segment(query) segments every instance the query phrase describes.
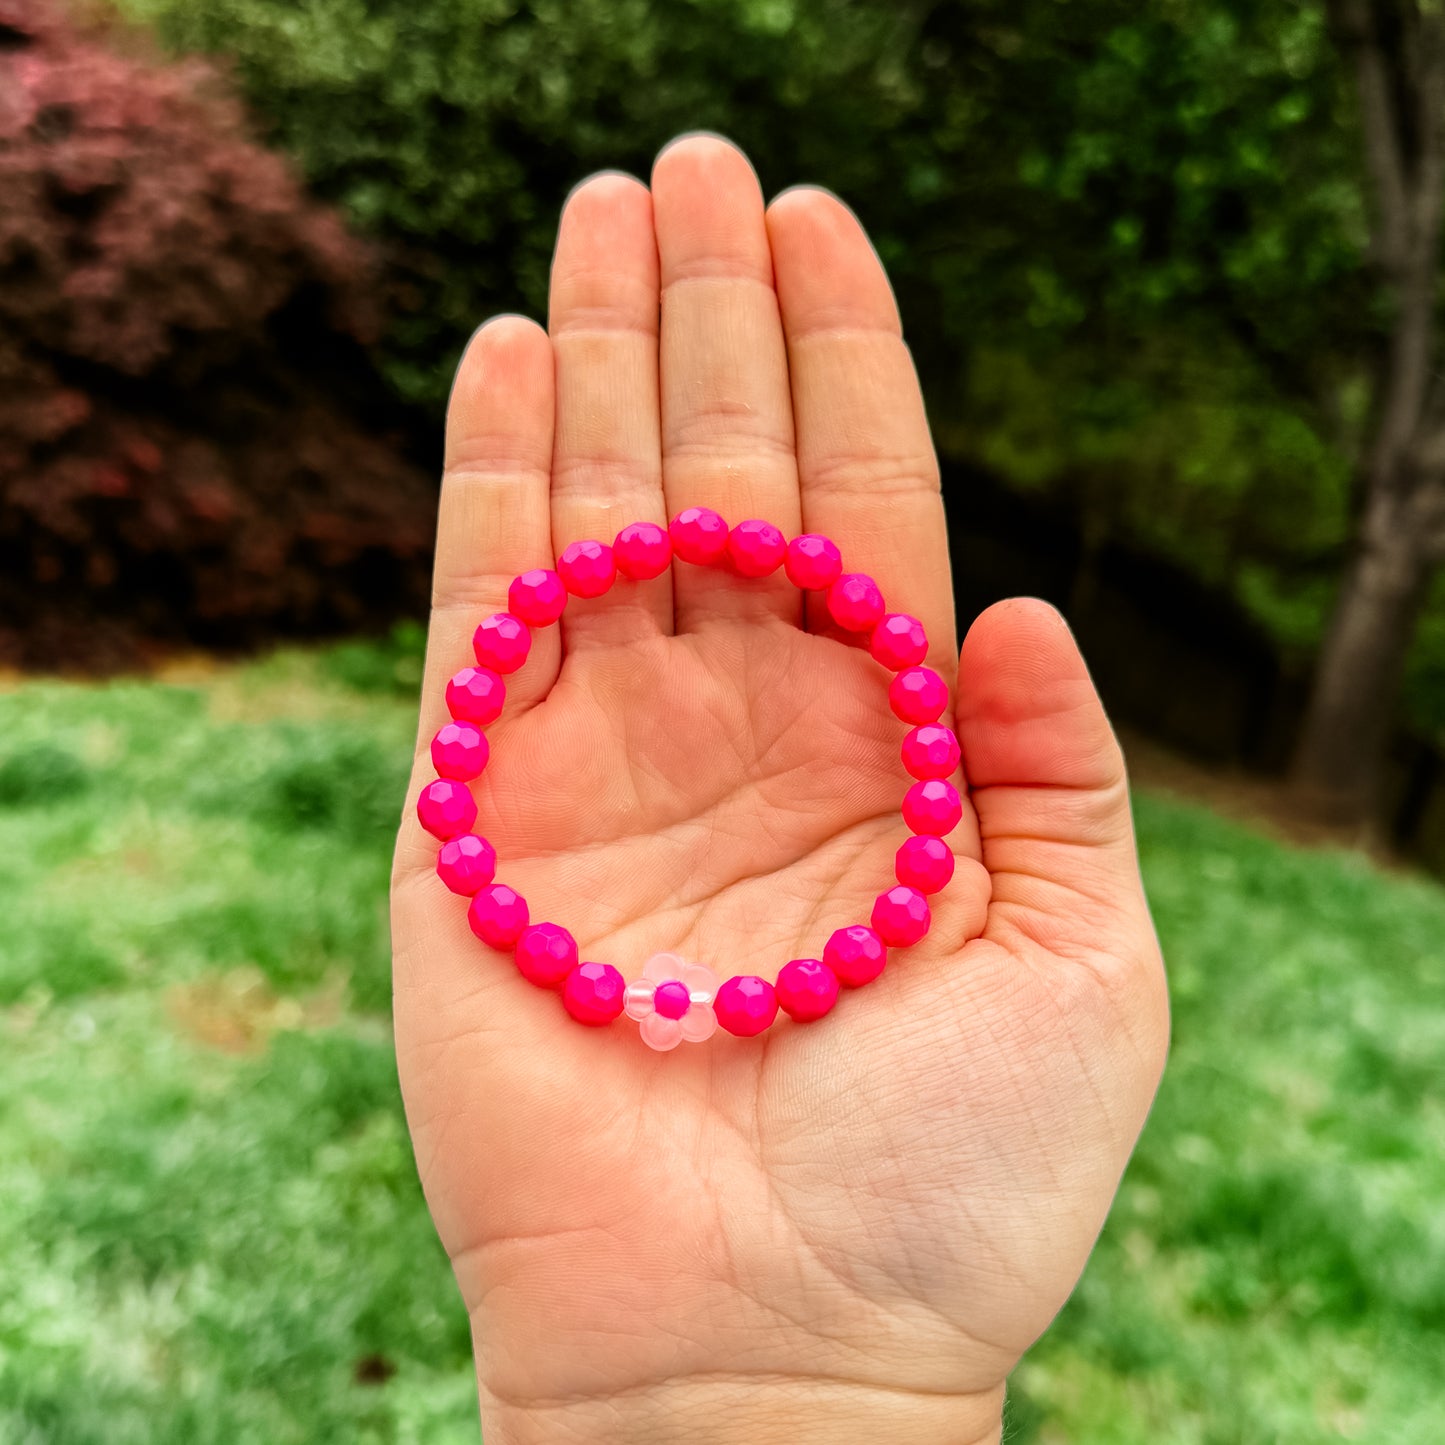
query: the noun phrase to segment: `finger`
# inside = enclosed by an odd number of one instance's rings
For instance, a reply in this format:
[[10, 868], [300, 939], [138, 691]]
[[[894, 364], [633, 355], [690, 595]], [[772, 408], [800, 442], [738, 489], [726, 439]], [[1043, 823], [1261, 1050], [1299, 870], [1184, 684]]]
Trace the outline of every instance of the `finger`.
[[[791, 378], [804, 529], [830, 535], [843, 551], [845, 570], [869, 573], [880, 586], [890, 610], [909, 613], [923, 620], [930, 642], [930, 663], [951, 682], [956, 661], [952, 588], [938, 469], [917, 379], [887, 276], [862, 227], [843, 203], [820, 189], [802, 188], [781, 194], [768, 209], [767, 219]], [[809, 627], [827, 617], [819, 605], [809, 608]]]
[[[427, 751], [434, 732], [447, 720], [446, 680], [475, 660], [470, 640], [481, 619], [506, 607], [509, 584], [518, 573], [550, 562], [549, 474], [553, 444], [553, 356], [545, 331], [527, 319], [506, 315], [488, 322], [473, 336], [459, 366], [449, 401], [430, 622], [415, 774], [401, 850], [429, 870], [437, 845], [422, 834], [413, 812], [415, 793], [433, 777]], [[561, 647], [555, 628], [535, 629], [527, 662], [506, 680], [507, 697], [501, 725], [546, 695], [558, 671]]]
[[[557, 418], [552, 471], [551, 513], [553, 541], [559, 553], [574, 540], [593, 539], [610, 545], [620, 529], [637, 520], [667, 525], [662, 487], [658, 387], [658, 265], [650, 194], [639, 181], [619, 174], [592, 176], [574, 191], [563, 211], [552, 270], [549, 327], [556, 359]], [[562, 621], [564, 646], [569, 651], [592, 642], [617, 641], [638, 633], [672, 631], [671, 574], [641, 581], [620, 579], [603, 598], [571, 601]]]
[[1046, 603], [1024, 598], [994, 604], [970, 627], [960, 658], [956, 726], [980, 831], [983, 861], [994, 881], [989, 927], [1014, 929], [1059, 955], [1091, 955], [1117, 933], [1119, 913], [1147, 916], [1140, 882], [1123, 757], [1084, 662], [1061, 615]]
[[[662, 293], [660, 364], [664, 491], [670, 516], [694, 506], [712, 507], [731, 524], [761, 518], [792, 536], [800, 521], [786, 352], [780, 324], [760, 188], [746, 156], [721, 138], [696, 134], [666, 147], [655, 163], [652, 185]], [[674, 610], [678, 629], [712, 618], [767, 613], [798, 621], [801, 600], [780, 571], [765, 580], [743, 583], [723, 567], [698, 567], [680, 560], [674, 564]]]

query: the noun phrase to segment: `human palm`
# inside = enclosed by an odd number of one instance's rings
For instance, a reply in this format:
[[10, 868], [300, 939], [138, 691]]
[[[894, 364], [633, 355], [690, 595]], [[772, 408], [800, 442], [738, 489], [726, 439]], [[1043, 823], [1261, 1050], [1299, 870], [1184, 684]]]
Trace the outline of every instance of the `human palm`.
[[[513, 317], [490, 322], [470, 344], [452, 394], [422, 730], [411, 797], [432, 777], [426, 752], [445, 678], [467, 661], [474, 624], [504, 603], [508, 579], [576, 540], [697, 505], [834, 536], [849, 566], [876, 576], [891, 606], [924, 619], [934, 666], [950, 681], [972, 806], [950, 840], [960, 861], [927, 936], [821, 1021], [652, 1053], [628, 1024], [585, 1030], [469, 933], [462, 908], [433, 875], [435, 847], [409, 816], [399, 841], [393, 901], [397, 1049], [409, 1120], [426, 1194], [472, 1317], [488, 1440], [841, 1439], [841, 1430], [897, 1429], [921, 1440], [995, 1439], [1004, 1376], [1066, 1298], [1096, 1236], [1158, 1080], [1167, 1036], [1162, 969], [1137, 874], [1122, 762], [1082, 663], [1058, 615], [1027, 600], [990, 608], [955, 655], [946, 543], [931, 444], [886, 279], [855, 220], [820, 191], [787, 192], [767, 212], [744, 157], [721, 141], [696, 136], [662, 153], [649, 190], [621, 176], [594, 177], [568, 202], [554, 263], [549, 333]], [[679, 562], [664, 576], [570, 606], [515, 676], [476, 797], [505, 882], [629, 978], [653, 951], [672, 950], [729, 977], [816, 955], [833, 928], [866, 920], [901, 840], [899, 726], [887, 707], [885, 673], [779, 576], [757, 583]]]

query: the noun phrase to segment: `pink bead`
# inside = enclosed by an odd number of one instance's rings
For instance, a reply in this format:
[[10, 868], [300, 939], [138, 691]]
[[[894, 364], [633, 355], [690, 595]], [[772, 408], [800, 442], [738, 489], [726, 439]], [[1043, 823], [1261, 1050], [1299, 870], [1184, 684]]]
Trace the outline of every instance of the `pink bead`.
[[934, 722], [939, 718], [947, 704], [948, 694], [947, 686], [935, 671], [926, 667], [913, 667], [898, 674], [889, 685], [889, 699], [892, 710], [901, 720], [914, 724], [924, 724]]
[[721, 560], [727, 549], [729, 533], [727, 523], [716, 511], [702, 507], [693, 507], [683, 511], [673, 518], [669, 526], [669, 532], [675, 555], [682, 560], [699, 565], [712, 565]]
[[463, 781], [469, 781], [477, 777], [485, 767], [489, 756], [489, 747], [485, 737], [475, 723], [454, 721], [444, 725], [436, 734], [431, 742], [431, 755], [434, 767], [441, 777]]
[[658, 985], [654, 992], [654, 1008], [657, 1014], [665, 1018], [674, 1020], [681, 1019], [688, 1011], [691, 1006], [691, 995], [685, 984], [677, 980], [669, 980]]
[[861, 924], [836, 930], [830, 937], [824, 947], [823, 961], [844, 985], [858, 987], [871, 981], [879, 975], [885, 965], [887, 954], [883, 941], [873, 929]]
[[871, 655], [884, 666], [896, 672], [913, 666], [921, 662], [927, 654], [928, 644], [925, 630], [919, 620], [907, 614], [896, 613], [887, 615], [878, 623], [870, 637], [869, 648]]
[[554, 988], [563, 983], [579, 961], [578, 945], [568, 930], [549, 921], [525, 927], [515, 942], [514, 958], [520, 973], [530, 982], [540, 987]]
[[960, 795], [950, 783], [940, 780], [915, 782], [905, 795], [902, 807], [903, 818], [912, 832], [923, 835], [944, 836], [957, 826], [962, 816], [962, 805]]
[[559, 619], [566, 606], [567, 592], [558, 574], [550, 569], [537, 568], [522, 573], [511, 582], [508, 595], [509, 611], [528, 625], [538, 627], [550, 625]]
[[873, 927], [886, 944], [896, 947], [917, 943], [927, 932], [932, 919], [927, 899], [915, 889], [901, 884], [882, 894], [876, 899], [872, 912]]
[[713, 1008], [722, 1027], [735, 1035], [749, 1037], [760, 1033], [773, 1023], [778, 1010], [778, 1001], [773, 986], [757, 976], [734, 976], [721, 985], [713, 1002]]
[[465, 833], [446, 842], [439, 851], [436, 868], [438, 876], [453, 893], [471, 897], [494, 879], [497, 860], [495, 850], [485, 838], [472, 833]]
[[840, 576], [842, 569], [841, 553], [836, 545], [827, 537], [816, 534], [804, 534], [794, 538], [788, 543], [785, 564], [786, 575], [795, 586], [807, 590], [820, 590], [830, 587]]
[[916, 889], [926, 895], [939, 892], [948, 884], [955, 870], [955, 858], [949, 847], [937, 836], [917, 835], [907, 839], [895, 856], [895, 874], [899, 883]]
[[479, 664], [501, 674], [511, 674], [521, 667], [527, 658], [531, 644], [530, 630], [519, 618], [508, 613], [502, 612], [489, 616], [477, 627], [473, 640], [474, 652]]
[[484, 942], [493, 948], [503, 951], [512, 950], [529, 923], [529, 912], [525, 899], [514, 890], [506, 885], [494, 883], [478, 892], [468, 909], [468, 922], [473, 932]]
[[580, 540], [572, 543], [565, 548], [558, 560], [557, 572], [567, 592], [579, 598], [590, 599], [601, 596], [609, 590], [616, 578], [617, 570], [612, 547], [594, 540]]
[[661, 575], [670, 565], [672, 554], [672, 542], [666, 530], [654, 523], [638, 522], [623, 528], [614, 540], [614, 558], [618, 572], [635, 580], [647, 580]]
[[500, 674], [488, 666], [462, 668], [448, 683], [445, 696], [450, 713], [455, 720], [483, 724], [493, 721], [501, 712], [505, 700], [506, 686]]
[[743, 577], [759, 578], [771, 575], [782, 564], [786, 549], [784, 537], [778, 528], [763, 520], [747, 520], [734, 527], [729, 534], [727, 544], [729, 559], [735, 571]]
[[872, 578], [863, 573], [841, 575], [830, 587], [827, 594], [828, 611], [836, 624], [845, 630], [853, 632], [870, 632], [884, 615], [885, 605], [881, 592]]
[[924, 780], [947, 778], [957, 769], [960, 759], [960, 750], [957, 738], [951, 729], [935, 724], [916, 727], [905, 736], [901, 749], [902, 760], [907, 771], [913, 777]]
[[626, 984], [620, 972], [610, 965], [593, 962], [579, 963], [567, 976], [563, 988], [563, 1002], [568, 1014], [581, 1023], [591, 1026], [604, 1026], [620, 1015], [624, 1007]]
[[836, 1003], [840, 987], [838, 978], [828, 966], [816, 959], [796, 959], [785, 964], [779, 973], [775, 986], [779, 1007], [796, 1021], [812, 1021], [828, 1013]]
[[417, 815], [425, 830], [443, 842], [471, 830], [477, 815], [476, 803], [466, 783], [448, 779], [441, 779], [430, 784], [422, 790], [417, 803]]

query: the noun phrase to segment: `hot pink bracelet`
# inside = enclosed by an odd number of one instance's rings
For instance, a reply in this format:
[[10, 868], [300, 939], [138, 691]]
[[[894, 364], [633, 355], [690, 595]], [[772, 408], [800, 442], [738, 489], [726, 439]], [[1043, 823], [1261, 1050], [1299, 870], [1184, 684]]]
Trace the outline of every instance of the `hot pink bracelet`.
[[[531, 569], [511, 581], [507, 610], [485, 618], [473, 636], [477, 663], [452, 677], [445, 693], [452, 720], [432, 740], [431, 753], [439, 778], [421, 791], [416, 810], [422, 826], [441, 841], [436, 873], [452, 892], [470, 898], [468, 921], [474, 933], [491, 948], [512, 952], [521, 976], [539, 987], [559, 990], [566, 1013], [586, 1025], [603, 1026], [624, 1013], [639, 1022], [642, 1039], [657, 1051], [708, 1038], [719, 1025], [738, 1036], [754, 1036], [772, 1024], [780, 1010], [802, 1023], [830, 1012], [842, 986], [857, 987], [879, 976], [890, 948], [915, 944], [932, 922], [927, 896], [944, 888], [954, 873], [954, 856], [942, 839], [962, 818], [961, 797], [948, 780], [960, 763], [955, 732], [937, 724], [949, 697], [943, 678], [924, 665], [928, 642], [921, 622], [903, 613], [887, 613], [880, 589], [865, 573], [843, 574], [840, 549], [826, 537], [806, 533], [787, 542], [779, 529], [763, 520], [747, 520], [730, 529], [718, 512], [689, 507], [664, 528], [643, 521], [622, 528], [611, 546], [592, 540], [570, 543], [553, 569]], [[531, 647], [531, 629], [557, 623], [569, 597], [598, 598], [619, 578], [655, 579], [675, 558], [692, 565], [726, 567], [743, 578], [766, 578], [781, 566], [797, 588], [825, 592], [828, 612], [840, 629], [867, 636], [870, 654], [894, 674], [888, 690], [892, 712], [913, 728], [902, 741], [902, 766], [915, 781], [904, 796], [901, 813], [912, 834], [894, 857], [897, 884], [877, 896], [869, 924], [844, 927], [830, 935], [819, 959], [791, 959], [771, 984], [759, 976], [737, 975], [720, 984], [711, 969], [666, 952], [654, 955], [631, 984], [610, 964], [581, 961], [574, 936], [556, 923], [531, 923], [528, 904], [514, 889], [495, 881], [497, 858], [491, 843], [472, 831], [478, 811], [468, 783], [481, 775], [490, 754], [483, 728], [502, 713], [508, 676], [524, 665]]]

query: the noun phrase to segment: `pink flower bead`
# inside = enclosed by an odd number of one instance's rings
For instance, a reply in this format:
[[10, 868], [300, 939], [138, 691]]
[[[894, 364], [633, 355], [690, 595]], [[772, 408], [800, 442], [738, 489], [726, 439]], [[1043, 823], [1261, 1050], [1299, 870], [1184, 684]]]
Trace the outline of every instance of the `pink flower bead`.
[[954, 854], [938, 836], [916, 835], [907, 840], [898, 850], [895, 859], [895, 874], [899, 883], [916, 889], [927, 896], [941, 891], [951, 879], [955, 870]]
[[870, 637], [869, 648], [871, 655], [884, 666], [896, 672], [922, 662], [928, 651], [927, 637], [920, 620], [906, 614], [897, 613], [887, 615], [878, 623]]
[[639, 1033], [644, 1043], [656, 1051], [667, 1051], [684, 1042], [703, 1042], [717, 1030], [719, 1020], [711, 1007], [719, 986], [715, 974], [706, 966], [688, 962], [675, 953], [658, 953], [649, 958], [639, 979], [627, 985], [624, 1012], [639, 1023]]
[[485, 838], [472, 833], [465, 833], [446, 842], [439, 851], [436, 868], [438, 875], [451, 892], [464, 896], [473, 896], [494, 879], [497, 860], [495, 850]]
[[795, 586], [805, 590], [821, 590], [830, 587], [840, 576], [842, 569], [841, 553], [835, 543], [825, 536], [817, 534], [804, 534], [794, 538], [788, 543], [785, 564], [786, 575]]
[[817, 959], [796, 959], [785, 964], [779, 973], [775, 986], [779, 1007], [796, 1021], [803, 1022], [820, 1018], [833, 1008], [839, 995], [839, 980], [830, 968]]
[[444, 725], [435, 735], [431, 744], [431, 758], [440, 777], [464, 781], [475, 779], [485, 767], [489, 756], [489, 746], [485, 737], [475, 723], [454, 721]]
[[606, 593], [615, 582], [617, 571], [612, 547], [594, 540], [580, 540], [572, 543], [565, 548], [558, 560], [557, 572], [567, 592], [574, 596], [585, 599], [596, 598]]
[[713, 565], [720, 561], [727, 550], [729, 533], [727, 523], [716, 511], [702, 507], [692, 507], [683, 511], [673, 518], [669, 526], [669, 532], [675, 555], [682, 560], [699, 565]]
[[920, 835], [944, 836], [957, 826], [962, 816], [962, 805], [960, 795], [950, 783], [940, 780], [916, 782], [905, 794], [901, 813], [911, 831]]
[[618, 533], [613, 545], [616, 569], [625, 576], [635, 580], [647, 580], [661, 575], [670, 565], [672, 554], [672, 542], [666, 530], [654, 523], [640, 522], [625, 527]]
[[872, 912], [872, 924], [879, 936], [890, 946], [909, 946], [919, 941], [927, 932], [932, 918], [926, 898], [915, 889], [901, 884], [880, 895], [875, 902]]
[[600, 1027], [617, 1018], [623, 1011], [626, 985], [621, 973], [610, 965], [585, 961], [573, 968], [566, 978], [563, 987], [563, 1004], [569, 1015], [583, 1024]]
[[487, 617], [476, 630], [473, 640], [474, 652], [479, 664], [500, 674], [511, 674], [523, 665], [530, 651], [531, 641], [530, 629], [517, 617], [505, 611]]
[[737, 1036], [750, 1037], [759, 1034], [772, 1024], [778, 1012], [778, 1002], [774, 986], [757, 976], [734, 976], [721, 985], [713, 1002], [713, 1008], [721, 1027]]
[[514, 955], [516, 964], [523, 977], [539, 987], [554, 988], [562, 984], [579, 962], [578, 946], [568, 930], [549, 921], [525, 927], [516, 941]]
[[513, 949], [530, 921], [528, 907], [524, 898], [507, 885], [493, 883], [477, 893], [468, 909], [468, 924], [477, 937], [494, 949], [505, 951]]
[[873, 929], [862, 924], [836, 930], [824, 946], [823, 961], [842, 983], [851, 987], [862, 986], [877, 977], [886, 965], [887, 952], [883, 941]]
[[509, 611], [528, 625], [538, 627], [550, 625], [559, 619], [566, 607], [567, 593], [559, 575], [551, 569], [536, 568], [522, 573], [511, 582], [508, 595]]
[[924, 724], [937, 721], [949, 700], [947, 686], [935, 671], [926, 667], [915, 667], [899, 673], [892, 681], [889, 688], [889, 701], [894, 714], [902, 720], [914, 724]]
[[477, 815], [477, 806], [466, 783], [449, 779], [440, 779], [424, 788], [418, 798], [417, 814], [423, 828], [439, 840], [446, 841], [471, 830]]
[[732, 528], [727, 543], [728, 557], [734, 569], [739, 575], [750, 578], [761, 578], [772, 574], [782, 564], [786, 549], [784, 537], [778, 528], [763, 520], [747, 520]]
[[948, 778], [957, 768], [960, 760], [960, 750], [957, 738], [952, 730], [935, 724], [916, 727], [905, 736], [901, 749], [902, 762], [910, 776], [923, 780]]
[[829, 589], [827, 595], [827, 607], [832, 618], [839, 627], [852, 632], [870, 632], [884, 616], [885, 604], [881, 592], [871, 577], [860, 573], [841, 575]]
[[450, 713], [455, 720], [483, 724], [493, 721], [500, 713], [505, 701], [506, 686], [500, 674], [488, 666], [462, 668], [448, 683], [445, 696]]

